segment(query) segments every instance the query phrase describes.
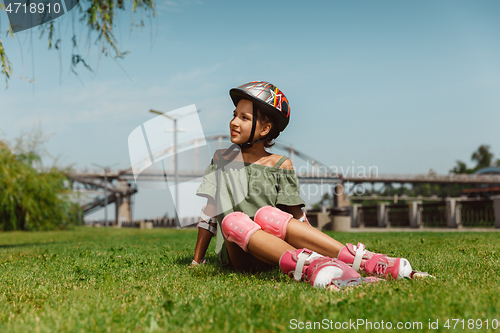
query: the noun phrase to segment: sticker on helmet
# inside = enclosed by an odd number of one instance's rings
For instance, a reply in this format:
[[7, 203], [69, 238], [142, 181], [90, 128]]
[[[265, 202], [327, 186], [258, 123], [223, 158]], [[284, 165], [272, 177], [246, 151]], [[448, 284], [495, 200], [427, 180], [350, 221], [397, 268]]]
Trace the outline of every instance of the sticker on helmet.
[[282, 109], [282, 99], [283, 95], [281, 91], [278, 90], [278, 88], [274, 87], [273, 86], [274, 90], [272, 89], [270, 90], [271, 94], [266, 102], [270, 103], [272, 105], [276, 108], [281, 111]]

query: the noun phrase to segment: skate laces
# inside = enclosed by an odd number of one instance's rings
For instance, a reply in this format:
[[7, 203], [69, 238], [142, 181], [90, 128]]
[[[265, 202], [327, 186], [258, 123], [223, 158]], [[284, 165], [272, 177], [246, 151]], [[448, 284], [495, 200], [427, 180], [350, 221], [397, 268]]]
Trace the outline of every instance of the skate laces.
[[[376, 262], [370, 264], [370, 273], [373, 273], [377, 275], [384, 276], [388, 274], [389, 271], [395, 267], [397, 258], [391, 257], [384, 255], [374, 254], [375, 257], [369, 260], [376, 260]], [[397, 272], [398, 276], [402, 276], [400, 278], [410, 275], [405, 269], [403, 272], [403, 266], [407, 260], [400, 258], [401, 261]], [[412, 269], [408, 262], [410, 270]], [[390, 273], [394, 276], [394, 272]], [[366, 264], [365, 267], [366, 269]]]
[[[366, 260], [364, 267], [366, 271], [367, 266], [372, 266], [369, 273], [374, 273], [378, 275], [386, 275], [387, 270], [390, 266], [394, 266], [394, 263], [397, 258], [389, 257], [390, 256], [375, 253], [365, 250], [364, 252], [363, 259]], [[376, 260], [376, 263], [368, 265], [368, 262], [372, 262], [372, 261]]]
[[386, 262], [383, 262], [379, 260], [383, 258], [389, 258], [386, 256], [379, 259], [373, 269], [373, 273], [374, 273], [378, 275], [385, 275], [388, 265]]
[[[357, 246], [352, 245], [352, 249], [351, 253], [355, 256], [352, 263], [352, 267], [359, 272], [359, 268], [369, 274], [384, 276], [388, 274], [395, 266], [398, 258], [390, 257], [388, 255], [376, 253], [366, 250], [364, 244], [358, 242]], [[398, 271], [398, 275], [404, 275], [403, 277], [409, 275], [406, 271], [402, 272], [402, 267], [399, 267]]]

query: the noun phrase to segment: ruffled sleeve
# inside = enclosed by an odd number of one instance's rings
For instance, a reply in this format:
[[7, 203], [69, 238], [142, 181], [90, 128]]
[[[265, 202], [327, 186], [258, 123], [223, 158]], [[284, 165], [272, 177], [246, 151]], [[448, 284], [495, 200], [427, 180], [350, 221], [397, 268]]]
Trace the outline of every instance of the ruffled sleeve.
[[294, 170], [288, 170], [280, 169], [280, 172], [278, 176], [278, 191], [277, 196], [276, 205], [297, 206], [305, 207], [305, 202], [300, 196], [300, 188], [298, 179]]
[[215, 199], [216, 193], [216, 180], [215, 167], [213, 161], [212, 162], [206, 169], [203, 181], [199, 187], [198, 188], [196, 194], [198, 196]]

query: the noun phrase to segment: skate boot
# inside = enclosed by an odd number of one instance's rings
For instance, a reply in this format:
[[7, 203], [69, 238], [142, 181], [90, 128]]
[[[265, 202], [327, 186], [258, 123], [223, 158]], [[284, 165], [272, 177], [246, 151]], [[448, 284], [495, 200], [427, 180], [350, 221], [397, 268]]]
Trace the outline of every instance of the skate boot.
[[374, 253], [366, 250], [364, 244], [360, 243], [356, 246], [349, 243], [339, 252], [338, 259], [351, 266], [354, 270], [363, 272], [369, 275], [384, 277], [391, 277], [395, 279], [411, 278], [434, 277], [426, 272], [413, 271], [411, 266], [408, 260], [404, 258], [395, 258], [387, 256], [387, 255]]
[[314, 288], [326, 288], [327, 290], [338, 291], [350, 287], [360, 285], [363, 283], [370, 283], [379, 281], [380, 279], [372, 277], [364, 278], [349, 266], [337, 259], [324, 256], [307, 249], [296, 249], [298, 250], [285, 252], [280, 259], [280, 267], [283, 272], [298, 281], [303, 280], [311, 283]]

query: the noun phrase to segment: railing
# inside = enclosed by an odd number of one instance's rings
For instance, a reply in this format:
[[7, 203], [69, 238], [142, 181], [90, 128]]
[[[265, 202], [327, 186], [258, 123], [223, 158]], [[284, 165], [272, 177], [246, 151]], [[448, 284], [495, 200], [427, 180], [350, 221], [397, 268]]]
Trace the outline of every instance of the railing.
[[[104, 170], [101, 168], [83, 168], [85, 169], [77, 168], [72, 168], [69, 173], [78, 175], [83, 176], [92, 175], [90, 176], [96, 175], [100, 175], [104, 176]], [[122, 170], [118, 169], [111, 169], [107, 171], [107, 175], [110, 176], [115, 176], [119, 174]]]
[[438, 202], [434, 202], [406, 204], [387, 204], [381, 203], [375, 206], [366, 206], [354, 205], [352, 215], [354, 219], [352, 223], [353, 226], [380, 227], [438, 227], [444, 228], [469, 227], [499, 227], [496, 221], [494, 204], [493, 200], [478, 200], [459, 198], [451, 198], [444, 201]]
[[307, 216], [308, 222], [312, 225], [310, 226], [317, 227], [318, 225], [318, 217], [317, 213], [319, 212], [308, 212]]
[[159, 219], [147, 220], [153, 222], [153, 227], [156, 228], [167, 228], [176, 227], [176, 223], [174, 218], [161, 218], [163, 219]]
[[377, 206], [364, 206], [359, 208], [358, 217], [360, 225], [362, 225], [366, 227], [377, 227], [378, 225], [377, 212]]
[[308, 221], [310, 225], [316, 228], [317, 226], [318, 228], [318, 214], [322, 213], [322, 211], [323, 210], [314, 208], [315, 209], [309, 209], [305, 211], [307, 218]]
[[[146, 227], [147, 229], [146, 222], [150, 227], [157, 228], [176, 228], [177, 226], [175, 218], [163, 218], [144, 219], [136, 220], [121, 221], [121, 228], [137, 228]], [[194, 227], [200, 219], [200, 217], [197, 216], [193, 217], [186, 217], [178, 219], [182, 227]], [[101, 221], [94, 221], [86, 223], [89, 225], [97, 225], [102, 226], [105, 224]]]
[[[410, 220], [413, 221], [411, 226], [417, 226], [417, 221], [420, 226], [429, 227], [448, 227], [449, 221], [452, 226], [477, 227], [491, 227], [495, 226], [495, 218], [493, 204], [493, 200], [456, 200], [456, 206], [448, 204], [447, 201], [431, 203], [419, 203], [416, 210], [410, 210], [410, 205], [406, 204], [361, 206], [356, 205], [357, 215], [357, 226], [376, 227], [382, 226], [383, 222], [379, 225], [378, 217], [385, 217], [385, 226], [396, 227], [410, 227]], [[175, 218], [155, 218], [151, 219], [126, 221], [121, 222], [122, 227], [129, 228], [176, 228]], [[187, 217], [179, 219], [182, 227], [194, 227], [199, 220], [198, 216], [193, 217]], [[309, 221], [314, 227], [319, 225], [318, 214], [321, 211], [312, 210], [307, 212]], [[452, 209], [454, 207], [455, 217], [451, 217], [447, 216], [447, 209]], [[97, 225], [103, 225], [103, 221], [94, 221], [93, 223]], [[383, 208], [383, 212], [378, 210]], [[323, 221], [320, 225], [324, 226]]]
[[389, 181], [398, 182], [398, 181], [407, 183], [425, 181], [444, 183], [454, 182], [461, 183], [465, 182], [478, 183], [500, 183], [500, 175], [492, 175], [480, 174], [476, 175], [466, 174], [459, 174], [441, 175], [433, 174], [415, 175], [393, 174], [383, 174], [381, 175], [377, 174], [373, 175], [371, 174], [361, 177], [352, 177], [346, 174], [341, 178], [352, 181], [356, 180], [363, 181], [364, 178], [369, 179], [376, 179], [380, 182]]
[[491, 227], [495, 225], [495, 220], [493, 206], [493, 202], [490, 200], [482, 200], [478, 201], [464, 201], [460, 203], [460, 212], [462, 224], [465, 227]]
[[420, 204], [418, 210], [420, 217], [419, 219], [423, 225], [423, 226], [428, 227], [447, 227], [446, 206], [444, 202], [439, 202], [435, 203], [430, 203]]
[[409, 227], [410, 225], [409, 212], [409, 206], [406, 204], [400, 204], [398, 205], [391, 205], [386, 208], [387, 209], [388, 219], [388, 223], [390, 226], [399, 227]]
[[[301, 170], [301, 168], [297, 168], [296, 173], [299, 178], [308, 179], [333, 179], [338, 180], [341, 178], [345, 181], [357, 183], [370, 182], [424, 183], [459, 183], [482, 184], [500, 184], [500, 175], [492, 175], [480, 174], [476, 175], [464, 174], [436, 175], [432, 174], [422, 175], [387, 174], [369, 173], [367, 175], [359, 176], [334, 172], [334, 169], [321, 166], [313, 169]], [[105, 172], [101, 169], [73, 169], [68, 173], [73, 176], [86, 177], [103, 177]], [[106, 174], [110, 178], [118, 178], [126, 180], [135, 179], [131, 168], [120, 170], [111, 170]], [[205, 172], [198, 170], [179, 170], [178, 175], [190, 179], [197, 178], [203, 176]], [[164, 170], [147, 170], [140, 174], [147, 179], [155, 180], [159, 177], [163, 180], [164, 174]], [[167, 171], [167, 176], [173, 175], [173, 171]]]
[[140, 226], [140, 221], [135, 221], [135, 220], [133, 221], [123, 221], [121, 225], [122, 225], [123, 228], [139, 228]]

